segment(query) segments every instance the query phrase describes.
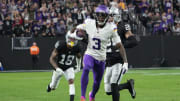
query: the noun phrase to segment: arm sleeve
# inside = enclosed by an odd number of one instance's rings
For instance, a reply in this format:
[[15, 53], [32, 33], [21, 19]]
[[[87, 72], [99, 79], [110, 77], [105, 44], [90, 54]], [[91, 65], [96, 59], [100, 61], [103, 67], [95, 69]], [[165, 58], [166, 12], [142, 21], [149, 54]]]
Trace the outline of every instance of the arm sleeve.
[[59, 49], [60, 50], [64, 48], [64, 44], [66, 44], [61, 41], [57, 41], [55, 44], [55, 50], [56, 48], [59, 53]]
[[82, 47], [80, 43], [78, 43], [77, 53], [81, 53], [82, 52], [81, 49]]
[[132, 48], [138, 45], [138, 42], [136, 38], [134, 37], [136, 36], [131, 36], [129, 37], [128, 37], [124, 43], [124, 47], [127, 48]]

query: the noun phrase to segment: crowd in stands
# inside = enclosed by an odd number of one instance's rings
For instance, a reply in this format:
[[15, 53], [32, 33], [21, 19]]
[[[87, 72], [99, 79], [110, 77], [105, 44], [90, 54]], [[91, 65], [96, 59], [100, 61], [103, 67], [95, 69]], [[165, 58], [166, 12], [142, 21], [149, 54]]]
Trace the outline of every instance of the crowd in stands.
[[180, 0], [135, 0], [137, 1], [135, 5], [136, 5], [136, 12], [139, 16], [140, 20], [141, 20], [143, 25], [146, 27], [146, 31], [147, 33], [151, 33], [151, 35], [180, 35]]
[[116, 5], [121, 9], [125, 11], [132, 12], [138, 19], [146, 29], [146, 33], [150, 33], [150, 35], [157, 35], [161, 34], [170, 35], [180, 35], [180, 0], [0, 0], [0, 36], [5, 37], [3, 36], [10, 37], [18, 37], [22, 36], [29, 37], [60, 37], [65, 35], [67, 31], [73, 28], [73, 26], [81, 23], [87, 18], [91, 18], [93, 15], [93, 11], [96, 5], [103, 2], [104, 4], [109, 6]]

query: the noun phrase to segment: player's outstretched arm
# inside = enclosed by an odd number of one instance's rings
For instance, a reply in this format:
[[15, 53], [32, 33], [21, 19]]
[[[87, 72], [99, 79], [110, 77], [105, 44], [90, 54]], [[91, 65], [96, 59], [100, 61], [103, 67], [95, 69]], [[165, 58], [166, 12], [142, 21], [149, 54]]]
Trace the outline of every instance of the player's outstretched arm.
[[138, 42], [135, 36], [131, 31], [127, 31], [125, 34], [126, 40], [124, 43], [124, 47], [127, 48], [132, 48], [138, 45]]
[[126, 73], [128, 70], [128, 62], [126, 52], [124, 47], [122, 43], [117, 43], [116, 46], [119, 50], [122, 58], [123, 58], [124, 63], [123, 66], [123, 71], [124, 69], [123, 73]]
[[52, 52], [49, 60], [51, 64], [54, 68], [55, 70], [59, 67], [58, 66], [55, 60], [58, 54], [57, 50], [55, 48]]
[[117, 43], [116, 46], [119, 50], [124, 62], [127, 63], [128, 63], [125, 49], [122, 43]]

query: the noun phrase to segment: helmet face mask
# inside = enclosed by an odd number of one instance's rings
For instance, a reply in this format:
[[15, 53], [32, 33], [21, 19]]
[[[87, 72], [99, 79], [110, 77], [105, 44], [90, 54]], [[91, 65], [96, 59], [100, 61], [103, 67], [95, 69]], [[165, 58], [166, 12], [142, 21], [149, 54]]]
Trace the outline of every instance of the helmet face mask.
[[113, 15], [112, 16], [115, 22], [120, 22], [121, 20], [121, 15], [118, 14], [118, 15], [115, 14]]
[[99, 23], [97, 24], [101, 26], [105, 25], [108, 20], [109, 16], [109, 11], [108, 7], [105, 6], [105, 5], [101, 5], [97, 7], [95, 11], [95, 16], [96, 22]]
[[73, 47], [77, 45], [78, 41], [76, 38], [76, 37], [75, 33], [72, 33], [69, 31], [66, 36], [66, 42], [68, 46]]
[[121, 20], [121, 13], [119, 9], [115, 7], [111, 7], [110, 12], [111, 17], [113, 17], [113, 20], [116, 22], [120, 22]]

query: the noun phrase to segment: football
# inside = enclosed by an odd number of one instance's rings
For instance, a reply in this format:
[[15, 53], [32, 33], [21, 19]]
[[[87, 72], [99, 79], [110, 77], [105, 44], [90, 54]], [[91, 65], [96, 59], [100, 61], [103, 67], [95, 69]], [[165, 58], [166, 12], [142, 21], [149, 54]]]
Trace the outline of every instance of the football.
[[77, 29], [76, 32], [76, 36], [82, 39], [83, 39], [86, 33], [86, 31], [81, 29]]

